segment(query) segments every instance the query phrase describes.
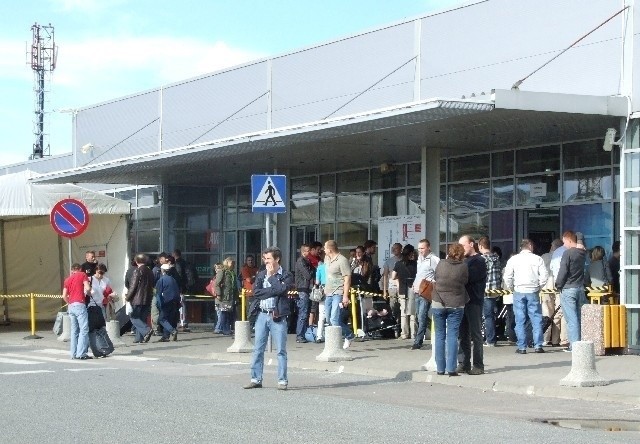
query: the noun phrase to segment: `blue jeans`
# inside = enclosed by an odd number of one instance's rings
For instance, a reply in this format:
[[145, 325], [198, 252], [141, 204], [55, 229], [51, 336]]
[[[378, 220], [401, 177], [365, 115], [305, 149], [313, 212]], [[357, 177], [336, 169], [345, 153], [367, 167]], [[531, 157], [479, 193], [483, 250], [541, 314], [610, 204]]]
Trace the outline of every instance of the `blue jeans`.
[[150, 329], [150, 328], [147, 324], [147, 319], [150, 315], [150, 305], [134, 305], [133, 310], [130, 316], [132, 324], [135, 328], [135, 341], [140, 342], [143, 340], [144, 336], [146, 336]]
[[441, 373], [445, 371], [451, 373], [456, 371], [457, 365], [458, 339], [459, 331], [464, 312], [464, 308], [432, 308], [432, 314], [435, 325], [435, 343], [436, 345], [435, 356], [437, 371]]
[[297, 338], [304, 338], [305, 333], [308, 326], [309, 299], [309, 294], [305, 292], [298, 291], [298, 300], [297, 298], [296, 303], [298, 310], [298, 314], [296, 328], [296, 334]]
[[570, 344], [581, 339], [581, 309], [586, 300], [583, 288], [564, 288], [561, 293], [561, 302], [563, 314], [566, 320], [568, 331], [568, 339]]
[[496, 344], [497, 341], [496, 336], [495, 326], [496, 320], [495, 321], [496, 313], [495, 315], [497, 298], [491, 298], [485, 297], [483, 303], [485, 339], [485, 342], [489, 344]]
[[432, 302], [426, 300], [417, 294], [415, 299], [416, 303], [416, 313], [418, 325], [417, 333], [414, 341], [414, 345], [422, 346], [425, 335], [427, 330], [428, 318], [428, 312]]
[[325, 299], [325, 308], [326, 318], [329, 319], [331, 326], [340, 326], [342, 330], [343, 337], [349, 339], [353, 339], [355, 336], [348, 325], [344, 324], [341, 320], [342, 317], [341, 314], [344, 309], [339, 306], [342, 301], [342, 294], [338, 295], [328, 296]]
[[542, 348], [543, 344], [542, 318], [541, 305], [538, 293], [526, 293], [514, 292], [513, 297], [513, 307], [516, 323], [517, 348], [521, 350], [526, 350], [527, 346], [527, 339], [526, 326], [527, 316], [531, 323], [533, 336], [534, 348]]
[[70, 344], [70, 354], [71, 358], [80, 358], [87, 355], [89, 344], [89, 340], [88, 336], [89, 332], [88, 317], [87, 308], [84, 303], [76, 303], [69, 304], [68, 311], [71, 323]]
[[277, 355], [278, 365], [278, 384], [288, 385], [287, 372], [287, 353], [286, 349], [287, 333], [287, 320], [286, 316], [281, 318], [277, 322], [273, 320], [270, 314], [259, 312], [255, 325], [255, 344], [251, 364], [251, 382], [262, 383], [263, 378], [264, 356], [265, 349], [267, 344], [268, 334], [270, 331]]

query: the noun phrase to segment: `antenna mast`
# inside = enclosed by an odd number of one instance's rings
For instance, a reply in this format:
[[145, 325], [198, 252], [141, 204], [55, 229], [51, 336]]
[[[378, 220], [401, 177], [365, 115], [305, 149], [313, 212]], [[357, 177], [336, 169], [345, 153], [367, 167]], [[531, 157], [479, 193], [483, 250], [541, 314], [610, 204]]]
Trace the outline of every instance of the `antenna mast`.
[[50, 81], [51, 74], [56, 67], [57, 51], [54, 38], [54, 27], [50, 24], [46, 26], [42, 26], [35, 23], [31, 28], [33, 37], [30, 54], [30, 64], [34, 74], [34, 91], [35, 95], [34, 110], [34, 131], [35, 139], [33, 147], [33, 152], [30, 159], [37, 159], [49, 154], [49, 144], [45, 147], [45, 135], [44, 126], [45, 104], [45, 92], [49, 92], [48, 85]]

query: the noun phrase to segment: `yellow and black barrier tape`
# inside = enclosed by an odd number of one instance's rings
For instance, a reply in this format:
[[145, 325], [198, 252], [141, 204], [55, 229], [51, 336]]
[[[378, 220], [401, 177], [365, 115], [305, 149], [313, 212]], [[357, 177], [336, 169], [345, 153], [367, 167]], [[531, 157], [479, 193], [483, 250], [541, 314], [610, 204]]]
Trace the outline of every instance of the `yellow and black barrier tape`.
[[364, 291], [364, 290], [353, 288], [351, 288], [350, 291], [355, 294], [365, 296], [369, 296], [373, 297], [378, 296], [382, 296], [382, 294], [380, 293]]
[[[612, 293], [612, 292], [609, 286], [601, 286], [597, 287], [585, 287], [585, 293], [603, 293], [608, 294]], [[498, 289], [494, 289], [490, 290], [485, 290], [485, 295], [496, 295], [500, 296], [513, 294], [512, 290]], [[539, 291], [539, 294], [558, 294], [562, 293], [558, 290], [545, 288]]]
[[8, 295], [0, 295], [0, 298], [6, 298], [10, 299], [15, 298], [32, 298], [30, 297], [39, 298], [40, 298], [62, 299], [62, 294], [42, 294], [32, 293], [30, 294]]

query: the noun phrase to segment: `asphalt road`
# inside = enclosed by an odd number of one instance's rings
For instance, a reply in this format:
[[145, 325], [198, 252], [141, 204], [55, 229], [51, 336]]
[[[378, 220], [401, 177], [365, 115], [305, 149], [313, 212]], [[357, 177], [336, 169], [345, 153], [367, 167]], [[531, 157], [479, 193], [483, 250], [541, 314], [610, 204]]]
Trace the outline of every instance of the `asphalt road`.
[[0, 441], [9, 443], [198, 442], [226, 443], [249, 442], [324, 443], [340, 441], [359, 443], [487, 442], [552, 443], [599, 443], [640, 441], [640, 432], [608, 432], [600, 430], [573, 430], [542, 423], [551, 419], [610, 419], [624, 425], [640, 423], [640, 409], [621, 404], [530, 397], [441, 385], [433, 385], [311, 370], [289, 369], [290, 389], [285, 392], [276, 390], [275, 365], [267, 366], [263, 389], [242, 390], [249, 379], [248, 364], [229, 362], [144, 357], [144, 348], [98, 360], [71, 361], [63, 350], [0, 346], [0, 392], [3, 396], [0, 411]]

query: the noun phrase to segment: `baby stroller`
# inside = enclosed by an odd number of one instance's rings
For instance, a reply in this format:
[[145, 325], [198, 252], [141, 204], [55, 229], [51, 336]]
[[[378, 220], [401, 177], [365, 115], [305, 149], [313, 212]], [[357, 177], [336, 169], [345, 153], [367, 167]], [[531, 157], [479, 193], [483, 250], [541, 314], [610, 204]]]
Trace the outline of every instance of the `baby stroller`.
[[391, 339], [395, 338], [395, 331], [397, 327], [397, 320], [393, 317], [391, 308], [388, 302], [382, 296], [375, 296], [366, 298], [360, 296], [360, 308], [362, 332], [364, 338], [379, 339]]

